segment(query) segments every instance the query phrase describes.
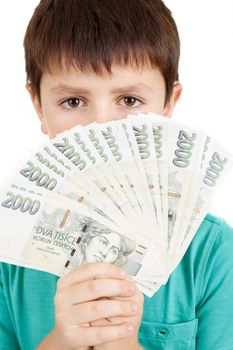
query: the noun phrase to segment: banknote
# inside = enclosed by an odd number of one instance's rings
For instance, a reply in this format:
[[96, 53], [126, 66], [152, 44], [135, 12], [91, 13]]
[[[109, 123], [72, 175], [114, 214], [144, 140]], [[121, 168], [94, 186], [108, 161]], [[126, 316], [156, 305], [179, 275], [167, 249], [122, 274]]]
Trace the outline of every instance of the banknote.
[[[88, 207], [50, 191], [46, 198], [42, 196], [14, 188], [10, 188], [0, 193], [0, 214], [5, 230], [1, 234], [1, 241], [0, 254], [1, 258], [6, 257], [8, 262], [12, 263], [16, 261], [23, 266], [26, 261], [27, 265], [40, 267], [45, 271], [61, 276], [83, 263], [94, 262], [103, 262], [114, 263], [122, 267], [130, 274], [140, 279], [140, 275], [149, 280], [152, 275], [156, 280], [156, 275], [160, 275], [162, 270], [166, 274], [165, 265], [159, 254], [155, 254], [155, 247], [151, 248], [150, 242], [141, 237], [134, 237], [134, 233], [127, 236], [115, 225], [97, 214], [90, 211]], [[149, 268], [153, 259], [157, 263], [153, 268]], [[12, 239], [14, 244], [10, 245]]]
[[52, 273], [58, 276], [63, 276], [82, 264], [93, 262], [106, 262], [122, 266], [133, 278], [139, 289], [150, 297], [166, 283], [184, 255], [209, 209], [216, 190], [232, 167], [233, 157], [211, 137], [198, 128], [174, 122], [165, 117], [151, 112], [129, 115], [124, 119], [100, 124], [94, 123], [84, 126], [78, 125], [57, 135], [53, 139], [34, 148], [20, 161], [9, 175], [5, 185], [0, 191], [0, 216], [2, 227], [0, 234], [0, 261]]
[[222, 182], [227, 173], [229, 172], [233, 164], [232, 154], [231, 154], [214, 140], [214, 139], [207, 136], [202, 159], [200, 173], [200, 184], [189, 220], [187, 225], [184, 226], [184, 233], [181, 241], [179, 244], [179, 251], [177, 251], [177, 255], [173, 257], [173, 261], [171, 265], [173, 270], [177, 265], [185, 253], [203, 219], [207, 214], [214, 196], [216, 195], [216, 189]]
[[[132, 126], [135, 137], [137, 144], [142, 165], [143, 171], [145, 178], [145, 182], [144, 187], [148, 189], [147, 194], [150, 198], [148, 201], [151, 201], [152, 205], [151, 209], [154, 213], [156, 220], [154, 224], [154, 230], [156, 230], [156, 226], [160, 237], [160, 242], [164, 242], [163, 223], [161, 203], [159, 183], [159, 176], [157, 163], [156, 152], [154, 143], [153, 126], [150, 120], [143, 115], [142, 113], [137, 116], [129, 115], [127, 119]], [[165, 249], [165, 247], [162, 248]]]
[[[107, 133], [111, 133], [113, 126], [109, 126], [110, 130], [106, 130], [104, 125], [99, 126], [96, 122], [84, 128], [99, 152], [105, 155], [105, 166], [101, 166], [101, 172], [107, 181], [98, 183], [99, 187], [104, 189], [107, 196], [110, 192], [110, 199], [119, 206], [119, 208], [134, 228], [136, 230], [140, 229], [141, 234], [147, 234], [142, 223], [143, 219], [140, 211], [140, 204], [138, 202], [132, 189], [137, 185], [135, 183], [129, 184], [122, 171], [126, 168], [129, 169], [133, 165], [133, 161], [130, 163], [121, 165], [120, 161], [125, 154], [120, 152], [119, 145], [111, 135], [108, 136]], [[125, 150], [127, 150], [127, 146], [126, 144]], [[129, 152], [127, 154], [129, 157]], [[93, 182], [94, 180], [92, 176]]]
[[167, 167], [168, 161], [168, 125], [169, 119], [158, 115], [154, 113], [150, 113], [147, 117], [151, 120], [153, 131], [153, 139], [155, 150], [157, 163], [160, 195], [160, 204], [162, 217], [162, 221], [163, 239], [165, 242], [165, 247], [168, 251], [168, 195], [167, 197], [168, 191], [168, 165]]
[[170, 122], [168, 125], [168, 151], [169, 156], [168, 163], [168, 246], [169, 254], [172, 255], [177, 250], [176, 243], [177, 237], [179, 237], [185, 213], [185, 204], [193, 177], [197, 178], [196, 171], [200, 166], [201, 163], [206, 136], [204, 132], [191, 127], [177, 124], [173, 126]]

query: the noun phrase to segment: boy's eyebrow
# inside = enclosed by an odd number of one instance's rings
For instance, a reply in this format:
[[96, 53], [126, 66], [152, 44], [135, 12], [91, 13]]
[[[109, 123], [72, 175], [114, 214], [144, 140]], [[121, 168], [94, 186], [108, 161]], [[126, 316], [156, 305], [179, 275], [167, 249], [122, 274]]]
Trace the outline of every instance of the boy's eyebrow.
[[[117, 87], [111, 90], [111, 93], [126, 93], [130, 91], [133, 92], [140, 92], [143, 90], [153, 91], [152, 90], [152, 88], [148, 86], [143, 83], [137, 83], [139, 84], [134, 84], [123, 87]], [[75, 94], [83, 94], [89, 94], [90, 92], [91, 91], [87, 89], [82, 87], [77, 87], [79, 86], [73, 87], [68, 85], [62, 84], [58, 84], [60, 85], [56, 86], [49, 91], [54, 92], [67, 92]]]
[[149, 86], [143, 83], [136, 83], [138, 84], [134, 84], [123, 87], [116, 88], [111, 91], [113, 93], [125, 93], [129, 91], [142, 92], [143, 90], [152, 91], [152, 88]]

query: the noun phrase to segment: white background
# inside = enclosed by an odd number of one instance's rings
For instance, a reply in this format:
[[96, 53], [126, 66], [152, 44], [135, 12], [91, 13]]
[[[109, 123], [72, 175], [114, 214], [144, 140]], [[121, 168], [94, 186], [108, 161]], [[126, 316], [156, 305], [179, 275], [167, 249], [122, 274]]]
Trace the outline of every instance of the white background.
[[[228, 149], [233, 152], [233, 139], [232, 135], [233, 119], [232, 99], [233, 69], [233, 0], [228, 0], [164, 0], [172, 12], [176, 21], [179, 30], [181, 42], [180, 80], [184, 87], [182, 97], [173, 116], [173, 120], [200, 127], [216, 138]], [[29, 150], [48, 138], [40, 132], [40, 125], [31, 103], [29, 96], [24, 87], [25, 83], [23, 40], [27, 24], [39, 0], [21, 1], [13, 0], [1, 2], [0, 21], [0, 38], [1, 46], [0, 65], [1, 89], [0, 93], [1, 105], [0, 144], [0, 186], [2, 186], [9, 173], [15, 165]], [[211, 210], [213, 214], [223, 217], [233, 226], [233, 220], [232, 208], [233, 204], [233, 190], [232, 186], [233, 172], [232, 170], [219, 189]]]

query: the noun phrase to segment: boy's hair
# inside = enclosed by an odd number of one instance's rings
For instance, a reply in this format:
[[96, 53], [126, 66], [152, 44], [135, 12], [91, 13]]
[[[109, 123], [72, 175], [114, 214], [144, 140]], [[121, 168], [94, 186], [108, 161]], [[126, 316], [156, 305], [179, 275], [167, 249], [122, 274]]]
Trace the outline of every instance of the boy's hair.
[[28, 25], [24, 40], [27, 80], [40, 101], [40, 83], [43, 72], [51, 72], [51, 68], [65, 66], [68, 70], [71, 65], [83, 71], [91, 67], [97, 75], [101, 75], [104, 71], [111, 74], [111, 63], [130, 65], [140, 68], [146, 67], [158, 68], [165, 79], [166, 91], [165, 106], [171, 97], [173, 85], [179, 79], [178, 72], [180, 49], [180, 44], [178, 32], [170, 10], [165, 5], [162, 0], [41, 0], [34, 13]]

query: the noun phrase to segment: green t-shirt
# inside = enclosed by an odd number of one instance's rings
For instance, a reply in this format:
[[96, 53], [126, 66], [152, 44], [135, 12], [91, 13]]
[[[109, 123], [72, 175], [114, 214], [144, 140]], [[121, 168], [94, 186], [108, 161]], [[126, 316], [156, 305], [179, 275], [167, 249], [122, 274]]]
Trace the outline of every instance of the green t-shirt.
[[[184, 257], [177, 268], [171, 275], [166, 285], [161, 287], [157, 293], [151, 298], [145, 297], [143, 318], [139, 335], [140, 342], [145, 349], [152, 350], [189, 350], [193, 349], [204, 350], [233, 350], [233, 230], [224, 220], [208, 215], [201, 225]], [[54, 326], [54, 306], [53, 302], [56, 289], [57, 277], [48, 273], [1, 263], [0, 271], [0, 350], [12, 350], [16, 349], [29, 350], [34, 350]]]

